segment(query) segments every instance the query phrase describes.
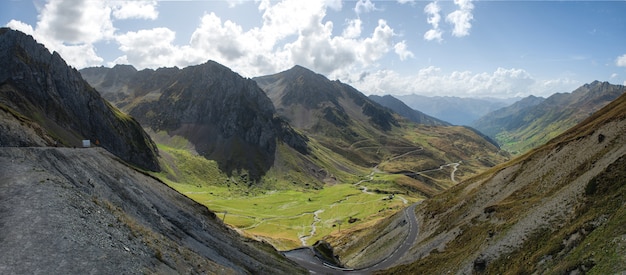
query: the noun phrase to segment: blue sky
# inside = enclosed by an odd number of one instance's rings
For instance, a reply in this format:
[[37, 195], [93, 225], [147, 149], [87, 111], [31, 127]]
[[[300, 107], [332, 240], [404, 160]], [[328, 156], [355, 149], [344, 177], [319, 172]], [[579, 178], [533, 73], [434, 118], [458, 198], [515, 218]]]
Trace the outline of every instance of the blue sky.
[[70, 65], [79, 68], [104, 65], [131, 64], [139, 69], [176, 66], [182, 67], [214, 60], [225, 65], [246, 78], [280, 72], [297, 64], [354, 86], [366, 94], [413, 94], [472, 97], [548, 96], [556, 92], [570, 92], [583, 84], [598, 80], [622, 85], [626, 83], [626, 1], [409, 1], [332, 0], [310, 1], [293, 0], [275, 1], [159, 1], [145, 0], [133, 1], [13, 0], [0, 3], [0, 24], [28, 33], [52, 50], [59, 52]]

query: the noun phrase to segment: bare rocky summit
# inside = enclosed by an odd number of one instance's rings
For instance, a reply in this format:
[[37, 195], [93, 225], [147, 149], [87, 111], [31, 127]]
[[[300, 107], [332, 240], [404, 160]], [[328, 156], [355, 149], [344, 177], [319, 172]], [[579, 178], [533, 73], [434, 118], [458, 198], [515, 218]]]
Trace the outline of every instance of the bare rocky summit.
[[0, 32], [0, 112], [4, 112], [3, 116], [14, 122], [30, 126], [28, 131], [36, 133], [37, 137], [33, 136], [24, 139], [26, 132], [14, 132], [5, 126], [0, 138], [0, 146], [27, 145], [72, 146], [80, 146], [83, 139], [88, 139], [93, 143], [98, 144], [129, 163], [148, 170], [158, 171], [157, 150], [155, 144], [134, 119], [120, 112], [106, 101], [83, 79], [78, 71], [69, 67], [56, 51], [53, 55], [42, 45], [37, 43], [33, 38], [18, 31], [2, 28]]
[[303, 154], [308, 154], [307, 139], [293, 130], [288, 124], [278, 117], [271, 101], [254, 81], [242, 77], [224, 66], [213, 61], [209, 61], [203, 64], [182, 68], [164, 68], [153, 70], [136, 71], [132, 66], [118, 65], [112, 68], [88, 68], [81, 71], [85, 78], [91, 83], [107, 98], [139, 121], [143, 126], [156, 132], [163, 131], [172, 136], [181, 136], [193, 144], [196, 152], [208, 159], [217, 160], [221, 170], [229, 174], [235, 171], [244, 171], [254, 180], [260, 179], [274, 163], [277, 142], [283, 142]]

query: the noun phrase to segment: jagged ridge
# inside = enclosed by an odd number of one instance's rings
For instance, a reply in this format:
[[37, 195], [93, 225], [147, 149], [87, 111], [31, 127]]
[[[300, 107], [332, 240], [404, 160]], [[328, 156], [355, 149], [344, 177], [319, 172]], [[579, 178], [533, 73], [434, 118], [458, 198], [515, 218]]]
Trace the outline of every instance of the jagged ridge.
[[[0, 103], [5, 111], [37, 125], [46, 142], [33, 144], [20, 144], [23, 145], [52, 145], [79, 146], [82, 139], [88, 139], [108, 150], [127, 162], [152, 171], [158, 171], [157, 150], [155, 144], [134, 119], [120, 112], [103, 99], [89, 84], [82, 79], [79, 72], [69, 67], [57, 52], [52, 54], [42, 45], [37, 43], [33, 38], [18, 31], [2, 28], [0, 32]], [[7, 142], [4, 146], [11, 144], [8, 137], [3, 137]]]

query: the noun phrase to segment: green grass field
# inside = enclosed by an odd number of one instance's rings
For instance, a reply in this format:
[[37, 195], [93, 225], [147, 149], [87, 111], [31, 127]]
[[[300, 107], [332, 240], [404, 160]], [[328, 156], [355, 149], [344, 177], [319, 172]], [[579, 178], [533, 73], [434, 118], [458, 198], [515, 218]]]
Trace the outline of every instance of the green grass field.
[[[284, 190], [268, 191], [259, 195], [233, 195], [225, 186], [198, 186], [170, 182], [168, 184], [184, 195], [206, 206], [228, 224], [243, 231], [247, 234], [264, 239], [280, 250], [290, 249], [302, 246], [301, 237], [312, 235], [304, 241], [309, 245], [331, 233], [357, 226], [365, 222], [389, 216], [415, 200], [410, 198], [397, 195], [390, 199], [390, 195], [363, 192], [362, 187], [349, 184], [340, 184], [326, 187], [320, 190], [304, 191]], [[357, 222], [348, 223], [351, 218]], [[314, 213], [318, 213], [316, 222]]]
[[[405, 193], [392, 182], [399, 176], [381, 173], [373, 174], [372, 181], [367, 174], [353, 176], [355, 182], [349, 182], [331, 185], [326, 185], [322, 188], [303, 188], [296, 186], [290, 188], [281, 188], [289, 183], [276, 183], [275, 188], [261, 187], [248, 184], [235, 176], [228, 177], [219, 170], [216, 162], [193, 154], [188, 150], [175, 148], [159, 144], [163, 172], [154, 174], [177, 191], [206, 206], [227, 224], [241, 231], [245, 234], [268, 242], [280, 250], [287, 250], [302, 246], [303, 238], [306, 245], [310, 245], [332, 233], [337, 233], [341, 230], [362, 226], [368, 222], [389, 216], [411, 203], [416, 202], [417, 198], [405, 195], [395, 195], [392, 199], [388, 193]], [[363, 179], [360, 185], [354, 184]]]

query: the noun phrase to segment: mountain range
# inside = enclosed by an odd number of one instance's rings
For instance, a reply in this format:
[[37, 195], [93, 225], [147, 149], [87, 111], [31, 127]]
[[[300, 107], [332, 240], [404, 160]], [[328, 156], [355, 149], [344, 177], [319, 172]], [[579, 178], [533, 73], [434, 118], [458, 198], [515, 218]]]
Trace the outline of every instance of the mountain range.
[[[626, 181], [626, 94], [621, 96], [565, 132], [527, 153], [467, 180], [421, 203], [415, 211], [419, 225], [419, 235], [403, 259], [404, 263], [386, 271], [391, 274], [441, 274], [445, 273], [468, 274], [530, 274], [618, 274], [626, 270], [626, 227]], [[383, 249], [384, 245], [376, 241], [380, 239], [388, 240], [399, 234], [394, 231], [403, 219], [396, 217], [400, 222], [385, 221], [366, 229], [354, 230], [342, 235], [331, 236], [327, 239], [336, 249], [342, 262], [351, 262], [357, 266], [367, 259], [360, 252], [377, 248]], [[583, 87], [591, 88], [607, 84], [593, 83]]]
[[[134, 117], [151, 132], [154, 138], [168, 144], [172, 137], [180, 136], [190, 143], [193, 151], [209, 159], [217, 161], [224, 172], [243, 171], [252, 182], [268, 182], [267, 173], [283, 182], [310, 183], [309, 186], [319, 188], [325, 183], [344, 182], [359, 174], [367, 174], [370, 167], [377, 166], [385, 171], [402, 174], [436, 168], [443, 164], [461, 160], [467, 161], [458, 173], [459, 177], [483, 170], [504, 160], [498, 153], [499, 149], [474, 131], [460, 127], [446, 127], [444, 122], [431, 118], [420, 124], [401, 121], [401, 116], [373, 101], [349, 85], [325, 77], [300, 66], [296, 66], [284, 72], [247, 80], [213, 61], [181, 69], [175, 68], [147, 69], [139, 71], [128, 65], [117, 65], [112, 68], [99, 67], [80, 70], [84, 78], [114, 104]], [[454, 183], [444, 173], [433, 177], [407, 176], [400, 180], [409, 191], [429, 195]], [[390, 162], [386, 159], [421, 149]], [[418, 135], [425, 142], [417, 143], [413, 141]], [[464, 146], [449, 146], [456, 143]]]
[[[269, 245], [245, 237], [224, 225], [214, 213], [156, 179], [151, 171], [159, 170], [156, 146], [135, 120], [110, 105], [82, 79], [78, 71], [68, 67], [57, 53], [52, 54], [31, 37], [19, 32], [2, 28], [0, 32], [0, 128], [0, 234], [1, 251], [0, 274], [50, 273], [57, 274], [80, 274], [141, 273], [164, 274], [190, 273], [195, 274], [244, 274], [255, 273], [278, 274], [300, 274], [305, 272]], [[76, 148], [82, 139], [91, 139], [97, 146], [90, 148]]]
[[[265, 205], [249, 204], [264, 211], [301, 208], [321, 199], [319, 190], [344, 184], [351, 193], [333, 201], [328, 208], [287, 217], [313, 216], [312, 230], [334, 226], [319, 247], [342, 268], [374, 266], [390, 258], [382, 255], [402, 251], [390, 269], [378, 272], [397, 274], [487, 273], [612, 274], [626, 271], [626, 186], [626, 97], [623, 86], [600, 82], [588, 83], [570, 94], [558, 94], [545, 99], [527, 98], [493, 116], [500, 123], [532, 108], [533, 120], [519, 119], [510, 124], [524, 127], [537, 121], [569, 123], [571, 117], [580, 121], [544, 143], [505, 163], [509, 156], [469, 127], [438, 125], [436, 120], [415, 123], [393, 110], [407, 109], [399, 103], [386, 108], [350, 86], [298, 66], [276, 74], [247, 79], [212, 61], [191, 67], [138, 71], [130, 66], [90, 68], [78, 71], [67, 66], [58, 53], [51, 53], [28, 35], [2, 27], [0, 34], [0, 231], [1, 255], [0, 273], [122, 273], [299, 274], [307, 271], [267, 244], [244, 236], [258, 237], [225, 225], [226, 211], [220, 217], [190, 197], [198, 194], [176, 192], [180, 186], [205, 193], [226, 189], [203, 182], [184, 182], [186, 174], [206, 174], [202, 180], [224, 181], [224, 185], [247, 183], [239, 188], [251, 191], [268, 188], [261, 196], [246, 195], [245, 199], [268, 197], [282, 188], [308, 195], [308, 200]], [[348, 200], [369, 191], [354, 186], [371, 183], [381, 187], [382, 199], [375, 193], [363, 195], [379, 208], [399, 194], [420, 202], [398, 212], [361, 221], [362, 216], [332, 221], [327, 217], [348, 201], [358, 211], [369, 202]], [[98, 146], [77, 149], [85, 138]]]
[[417, 110], [441, 120], [457, 125], [462, 125], [471, 126], [476, 120], [490, 112], [510, 105], [518, 100], [518, 98], [499, 99], [497, 98], [466, 98], [446, 96], [428, 96], [414, 94], [410, 95], [400, 95], [395, 96], [411, 108]]
[[517, 154], [526, 152], [533, 148], [541, 145], [575, 125], [623, 94], [626, 90], [623, 85], [614, 85], [607, 82], [595, 81], [584, 85], [569, 93], [557, 93], [545, 99], [531, 96], [523, 99], [510, 106], [492, 112], [477, 120], [472, 126], [496, 140], [504, 149]]
[[369, 98], [385, 107], [389, 108], [396, 113], [408, 119], [413, 122], [420, 124], [426, 125], [441, 126], [451, 126], [451, 124], [449, 123], [427, 115], [406, 105], [405, 103], [391, 95], [380, 96], [374, 95], [370, 95]]

